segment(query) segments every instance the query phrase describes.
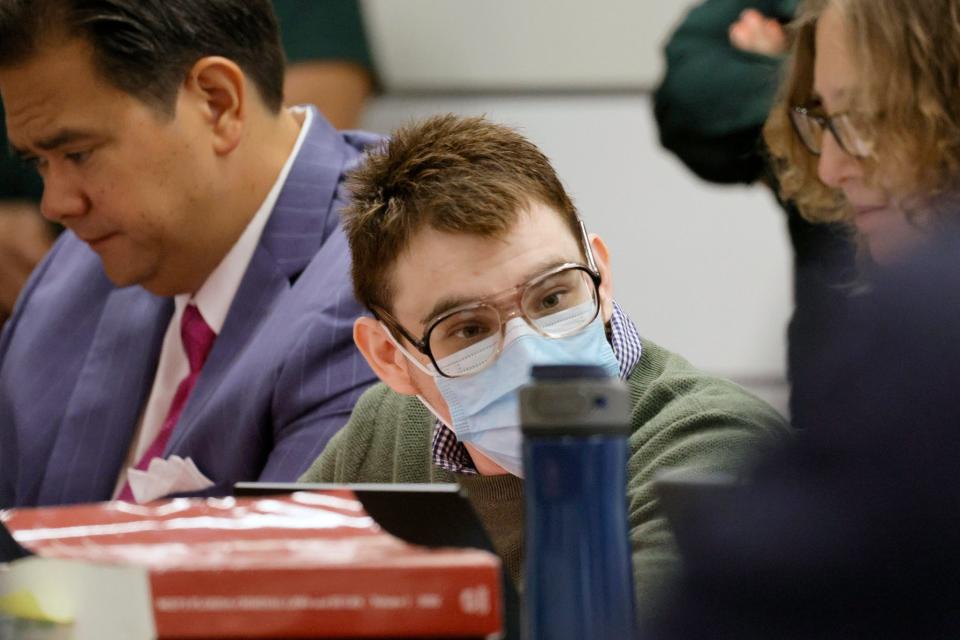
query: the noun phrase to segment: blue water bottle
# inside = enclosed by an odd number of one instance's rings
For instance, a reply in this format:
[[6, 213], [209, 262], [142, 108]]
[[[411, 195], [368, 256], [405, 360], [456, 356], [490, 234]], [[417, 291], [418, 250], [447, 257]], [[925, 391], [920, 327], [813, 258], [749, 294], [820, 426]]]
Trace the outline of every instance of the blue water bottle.
[[520, 390], [521, 423], [524, 435], [525, 517], [525, 627], [527, 640], [630, 640], [637, 636], [632, 566], [626, 512], [626, 479], [627, 441], [630, 431], [630, 401], [628, 388], [621, 380], [609, 377], [601, 367], [569, 365], [533, 367], [533, 382]]

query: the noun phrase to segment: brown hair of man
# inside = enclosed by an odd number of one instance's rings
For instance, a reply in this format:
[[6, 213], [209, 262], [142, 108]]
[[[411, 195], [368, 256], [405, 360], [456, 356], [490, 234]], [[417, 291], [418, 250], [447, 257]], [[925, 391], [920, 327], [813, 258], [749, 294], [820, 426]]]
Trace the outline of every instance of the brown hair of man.
[[534, 201], [550, 206], [563, 218], [578, 239], [581, 235], [577, 212], [545, 154], [515, 130], [480, 117], [464, 117], [449, 114], [437, 116], [399, 128], [383, 146], [371, 153], [365, 163], [351, 174], [348, 184], [352, 197], [342, 216], [352, 256], [352, 275], [356, 298], [370, 309], [391, 310], [391, 270], [418, 231], [425, 228], [453, 234], [472, 234], [493, 238], [507, 234], [517, 218]]

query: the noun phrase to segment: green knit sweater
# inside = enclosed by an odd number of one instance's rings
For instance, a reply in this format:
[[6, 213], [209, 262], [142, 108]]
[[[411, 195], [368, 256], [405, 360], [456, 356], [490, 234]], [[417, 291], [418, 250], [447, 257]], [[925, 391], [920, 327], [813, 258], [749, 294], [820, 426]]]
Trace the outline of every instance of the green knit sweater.
[[[654, 473], [665, 467], [684, 467], [704, 470], [737, 471], [760, 449], [768, 447], [788, 432], [784, 421], [771, 407], [729, 381], [706, 375], [676, 355], [644, 339], [641, 359], [628, 378], [632, 402], [632, 434], [629, 440], [627, 497], [637, 600], [642, 612], [649, 609], [677, 566], [674, 545], [664, 517], [657, 508], [653, 485]], [[308, 482], [365, 483], [428, 483], [457, 482], [465, 488], [492, 541], [514, 579], [521, 585], [523, 514], [523, 480], [511, 475], [483, 476], [448, 473], [432, 464], [431, 442], [435, 419], [415, 397], [398, 394], [378, 383], [361, 396], [347, 425], [337, 434], [301, 480]]]

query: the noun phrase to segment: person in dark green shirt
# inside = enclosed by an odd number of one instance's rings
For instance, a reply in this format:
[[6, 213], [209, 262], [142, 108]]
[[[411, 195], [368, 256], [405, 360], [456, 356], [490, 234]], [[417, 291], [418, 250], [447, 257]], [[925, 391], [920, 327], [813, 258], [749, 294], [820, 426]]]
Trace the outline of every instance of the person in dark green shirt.
[[[764, 182], [776, 194], [778, 189], [762, 140], [762, 129], [774, 100], [788, 41], [782, 25], [793, 19], [799, 0], [708, 0], [695, 6], [684, 18], [665, 46], [666, 72], [654, 96], [654, 108], [662, 145], [677, 155], [695, 174], [707, 181], [726, 184]], [[821, 338], [829, 332], [831, 312], [844, 303], [855, 277], [855, 248], [847, 229], [840, 225], [807, 223], [793, 204], [781, 200], [794, 252], [794, 312], [788, 328], [788, 373], [791, 377], [813, 360], [826, 343]]]

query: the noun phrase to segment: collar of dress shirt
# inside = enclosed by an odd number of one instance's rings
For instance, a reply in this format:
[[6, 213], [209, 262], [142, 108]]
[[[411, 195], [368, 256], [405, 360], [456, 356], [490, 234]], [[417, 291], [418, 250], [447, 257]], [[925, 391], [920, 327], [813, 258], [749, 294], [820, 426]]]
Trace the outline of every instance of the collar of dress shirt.
[[195, 294], [182, 294], [175, 297], [176, 311], [175, 318], [179, 318], [188, 301], [194, 303], [209, 326], [216, 334], [220, 334], [230, 307], [289, 173], [306, 137], [313, 120], [313, 109], [308, 107], [292, 107], [292, 112], [303, 115], [303, 120], [298, 137], [292, 150], [270, 191], [236, 243], [214, 270]]

